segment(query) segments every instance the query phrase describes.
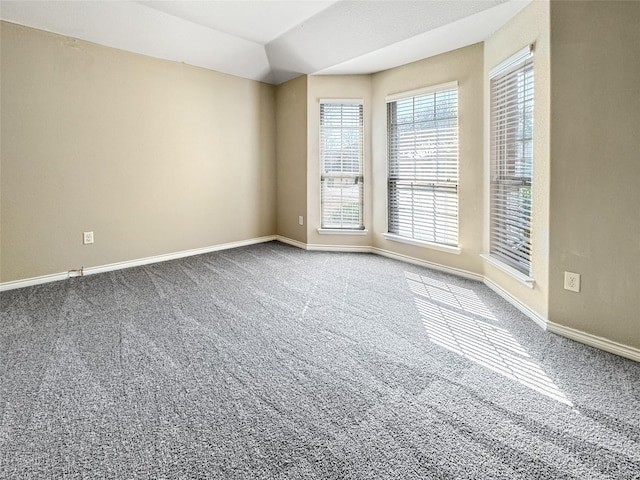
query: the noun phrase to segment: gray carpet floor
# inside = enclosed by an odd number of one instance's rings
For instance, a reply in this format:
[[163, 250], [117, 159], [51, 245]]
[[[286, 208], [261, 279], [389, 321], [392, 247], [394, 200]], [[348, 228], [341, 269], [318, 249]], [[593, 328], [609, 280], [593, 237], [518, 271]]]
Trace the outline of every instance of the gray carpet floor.
[[276, 242], [258, 245], [5, 292], [0, 295], [0, 479], [195, 478], [234, 479], [640, 479], [640, 364], [545, 332], [480, 283], [369, 254], [307, 252]]

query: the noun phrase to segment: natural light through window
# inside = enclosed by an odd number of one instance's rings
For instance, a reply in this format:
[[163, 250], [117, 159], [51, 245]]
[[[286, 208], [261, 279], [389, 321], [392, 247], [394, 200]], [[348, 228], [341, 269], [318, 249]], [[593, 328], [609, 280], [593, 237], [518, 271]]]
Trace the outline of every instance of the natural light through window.
[[508, 330], [496, 325], [497, 319], [479, 298], [474, 291], [409, 272], [404, 272], [410, 289], [415, 295], [415, 304], [422, 317], [429, 339], [439, 345], [489, 369], [567, 405], [573, 405], [542, 369], [530, 356]]

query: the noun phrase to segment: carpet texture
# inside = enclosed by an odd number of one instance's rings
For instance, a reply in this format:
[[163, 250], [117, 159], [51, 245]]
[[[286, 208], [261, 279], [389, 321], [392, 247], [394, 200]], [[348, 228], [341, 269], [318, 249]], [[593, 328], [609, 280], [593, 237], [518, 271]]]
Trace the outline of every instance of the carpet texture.
[[480, 283], [369, 254], [307, 252], [276, 242], [257, 245], [0, 293], [0, 479], [194, 478], [237, 479], [640, 479], [640, 364], [545, 332]]

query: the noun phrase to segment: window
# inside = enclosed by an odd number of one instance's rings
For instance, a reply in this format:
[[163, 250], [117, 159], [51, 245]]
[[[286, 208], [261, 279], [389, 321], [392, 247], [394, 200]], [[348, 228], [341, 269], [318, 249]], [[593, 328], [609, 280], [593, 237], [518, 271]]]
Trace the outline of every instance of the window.
[[321, 229], [364, 229], [363, 218], [363, 105], [361, 101], [346, 100], [320, 101], [320, 150], [321, 172]]
[[393, 96], [387, 99], [388, 129], [388, 233], [412, 240], [457, 246], [458, 238], [458, 98], [457, 82], [419, 91]]
[[532, 193], [533, 147], [534, 72], [530, 48], [528, 47], [490, 71], [490, 97], [491, 112], [490, 135], [491, 140], [490, 155], [490, 256], [530, 277], [531, 253], [531, 205]]

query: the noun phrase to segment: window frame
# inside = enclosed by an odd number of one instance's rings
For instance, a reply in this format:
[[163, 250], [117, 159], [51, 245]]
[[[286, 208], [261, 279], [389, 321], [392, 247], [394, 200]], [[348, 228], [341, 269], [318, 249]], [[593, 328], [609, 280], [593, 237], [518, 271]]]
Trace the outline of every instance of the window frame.
[[534, 284], [532, 262], [533, 244], [531, 238], [533, 211], [534, 173], [535, 163], [534, 147], [535, 73], [532, 45], [522, 49], [493, 68], [489, 73], [489, 169], [488, 254], [484, 257], [491, 263], [532, 288]]
[[[462, 250], [459, 246], [459, 108], [459, 90], [457, 81], [445, 83], [390, 95], [386, 97], [387, 133], [386, 155], [387, 159], [387, 230], [382, 236], [390, 240], [417, 246], [426, 247], [449, 253], [460, 254]], [[413, 231], [411, 236], [402, 235], [394, 230], [392, 217], [393, 213], [392, 198], [392, 172], [393, 164], [391, 139], [392, 131], [390, 107], [393, 103], [397, 106], [398, 101], [413, 99], [415, 105], [416, 100], [430, 95], [434, 96], [434, 102], [436, 94], [442, 94], [455, 90], [455, 161], [455, 182], [448, 181], [438, 185], [433, 182], [425, 182], [429, 185], [415, 185], [433, 189], [434, 193], [438, 189], [454, 190], [455, 202], [455, 242], [442, 242], [433, 237], [428, 239], [417, 237]], [[439, 165], [451, 165], [446, 160]], [[440, 223], [432, 217], [434, 226]], [[408, 180], [417, 184], [422, 182]], [[412, 228], [415, 228], [415, 222], [412, 222]], [[413, 125], [417, 123], [414, 116]], [[413, 192], [413, 183], [410, 188]], [[414, 214], [412, 206], [412, 219]]]
[[[364, 148], [364, 99], [319, 99], [319, 142], [320, 198], [320, 227], [317, 231], [321, 234], [347, 234], [362, 235], [366, 233], [364, 218], [365, 204], [364, 200], [365, 194], [364, 171], [365, 167]], [[325, 143], [324, 116], [323, 111], [326, 105], [341, 106], [345, 105], [358, 106], [359, 123], [357, 127], [359, 136], [358, 141], [359, 147], [358, 151], [359, 165], [359, 171], [355, 173], [349, 172], [339, 172], [329, 173], [325, 171]], [[350, 179], [359, 186], [358, 203], [358, 224], [326, 223], [324, 187], [324, 181], [330, 178], [346, 180]]]

